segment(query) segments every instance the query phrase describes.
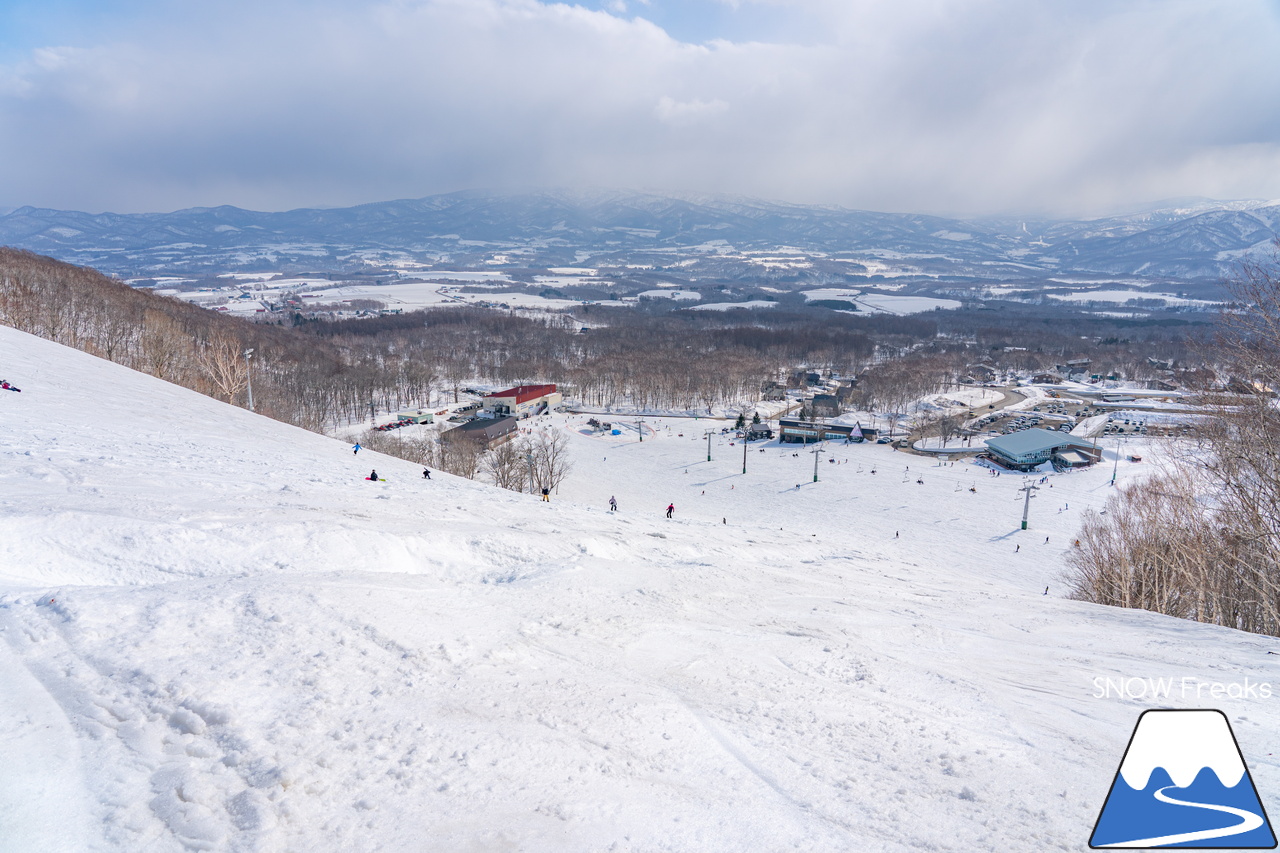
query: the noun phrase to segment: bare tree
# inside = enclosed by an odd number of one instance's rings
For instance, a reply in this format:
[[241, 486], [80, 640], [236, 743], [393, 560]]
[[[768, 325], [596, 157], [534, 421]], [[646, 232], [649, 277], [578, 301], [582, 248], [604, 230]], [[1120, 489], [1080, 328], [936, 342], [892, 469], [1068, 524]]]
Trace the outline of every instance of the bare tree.
[[195, 352], [196, 363], [224, 401], [233, 403], [236, 396], [245, 390], [248, 380], [248, 363], [240, 341], [223, 332], [215, 332], [211, 337], [197, 348]]
[[535, 487], [539, 490], [543, 488], [555, 490], [570, 472], [572, 468], [569, 456], [568, 437], [561, 431], [554, 429], [536, 431], [528, 440], [529, 452], [532, 456], [532, 464]]
[[1227, 286], [1240, 308], [1225, 315], [1216, 360], [1223, 373], [1239, 377], [1239, 393], [1218, 399], [1216, 416], [1199, 431], [1199, 446], [1162, 476], [1122, 490], [1108, 501], [1107, 516], [1087, 516], [1080, 537], [1080, 546], [1068, 558], [1073, 595], [1084, 600], [1127, 607], [1137, 607], [1260, 633], [1280, 635], [1280, 415], [1273, 401], [1280, 383], [1280, 260], [1273, 257], [1270, 263], [1245, 265], [1238, 279]]
[[514, 491], [523, 491], [527, 481], [527, 471], [528, 463], [526, 457], [532, 450], [526, 438], [518, 441], [510, 441], [490, 449], [483, 457], [482, 468], [496, 486]]

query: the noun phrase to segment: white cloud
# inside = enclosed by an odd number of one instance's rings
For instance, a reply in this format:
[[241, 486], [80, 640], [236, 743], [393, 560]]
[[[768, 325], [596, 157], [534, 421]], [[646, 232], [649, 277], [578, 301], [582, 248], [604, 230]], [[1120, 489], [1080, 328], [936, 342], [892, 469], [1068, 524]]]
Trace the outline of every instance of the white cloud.
[[160, 209], [222, 202], [269, 208], [422, 195], [474, 186], [605, 185], [732, 192], [881, 209], [948, 212], [1077, 208], [1180, 195], [1280, 196], [1280, 78], [1272, 71], [1280, 37], [1275, 9], [1260, 0], [1210, 6], [1182, 0], [1137, 0], [1126, 4], [996, 0], [892, 2], [885, 0], [755, 0], [790, 10], [813, 36], [798, 43], [681, 43], [642, 18], [535, 0], [393, 0], [376, 3], [227, 1], [188, 9], [162, 4], [101, 34], [99, 43], [42, 51], [0, 73], [0, 161], [24, 165], [0, 171], [0, 205], [39, 204], [96, 209]]
[[706, 101], [697, 98], [686, 101], [679, 101], [664, 95], [659, 99], [654, 111], [659, 119], [665, 123], [676, 126], [687, 126], [712, 117], [727, 111], [729, 106], [726, 102], [718, 99]]

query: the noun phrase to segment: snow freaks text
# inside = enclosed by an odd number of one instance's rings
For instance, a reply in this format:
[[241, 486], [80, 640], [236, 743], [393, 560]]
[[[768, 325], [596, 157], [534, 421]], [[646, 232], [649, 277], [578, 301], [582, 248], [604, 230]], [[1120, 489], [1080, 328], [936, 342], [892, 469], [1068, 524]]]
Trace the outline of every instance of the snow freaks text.
[[1254, 681], [1246, 676], [1243, 681], [1223, 682], [1204, 681], [1193, 677], [1176, 677], [1164, 678], [1144, 677], [1116, 678], [1099, 676], [1092, 679], [1094, 699], [1116, 699], [1159, 700], [1174, 698], [1203, 700], [1216, 699], [1270, 699], [1274, 693], [1272, 683]]

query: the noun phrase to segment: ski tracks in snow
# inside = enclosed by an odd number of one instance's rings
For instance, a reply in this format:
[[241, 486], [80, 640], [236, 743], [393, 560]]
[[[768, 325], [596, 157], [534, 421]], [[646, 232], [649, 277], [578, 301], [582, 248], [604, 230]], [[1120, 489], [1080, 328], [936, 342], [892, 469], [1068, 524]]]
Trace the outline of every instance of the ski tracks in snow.
[[[236, 589], [236, 583], [217, 583], [191, 607], [134, 589], [128, 597], [100, 589], [6, 603], [0, 612], [4, 633], [32, 674], [73, 723], [94, 766], [113, 768], [85, 782], [94, 789], [98, 842], [114, 849], [277, 850], [288, 840], [311, 837], [329, 849], [366, 850], [359, 834], [359, 815], [387, 797], [389, 790], [428, 782], [405, 769], [414, 762], [414, 751], [397, 749], [413, 719], [402, 713], [380, 714], [383, 704], [403, 704], [426, 663], [366, 625], [353, 623], [314, 599], [294, 587]], [[318, 802], [347, 804], [336, 815], [317, 811]]]

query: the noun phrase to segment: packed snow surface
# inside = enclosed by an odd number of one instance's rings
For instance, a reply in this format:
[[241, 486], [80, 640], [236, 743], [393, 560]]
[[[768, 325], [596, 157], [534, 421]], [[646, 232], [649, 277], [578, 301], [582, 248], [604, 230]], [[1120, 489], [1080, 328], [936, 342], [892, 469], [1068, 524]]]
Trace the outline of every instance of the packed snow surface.
[[[568, 432], [576, 471], [549, 503], [421, 468], [266, 419], [71, 350], [0, 327], [0, 366], [21, 392], [0, 394], [0, 851], [471, 851], [1083, 850], [1139, 712], [1148, 706], [1206, 708], [1207, 696], [1104, 696], [1095, 679], [1183, 678], [1218, 683], [1270, 681], [1277, 641], [1135, 611], [1064, 601], [1058, 575], [1083, 509], [1102, 507], [1112, 466], [1048, 479], [1031, 502], [1031, 529], [1019, 530], [1023, 478], [857, 444], [807, 448], [748, 445], [718, 433], [724, 421], [653, 419], [644, 439], [595, 435], [580, 416], [545, 417], [524, 425]], [[1211, 700], [1229, 716], [1265, 803], [1280, 794], [1275, 703], [1243, 696]], [[1152, 467], [1119, 462], [1122, 479]]]

